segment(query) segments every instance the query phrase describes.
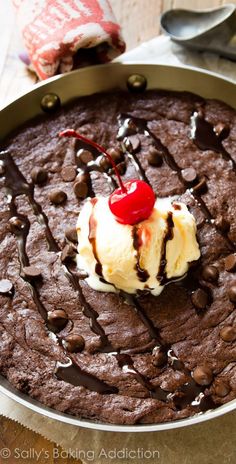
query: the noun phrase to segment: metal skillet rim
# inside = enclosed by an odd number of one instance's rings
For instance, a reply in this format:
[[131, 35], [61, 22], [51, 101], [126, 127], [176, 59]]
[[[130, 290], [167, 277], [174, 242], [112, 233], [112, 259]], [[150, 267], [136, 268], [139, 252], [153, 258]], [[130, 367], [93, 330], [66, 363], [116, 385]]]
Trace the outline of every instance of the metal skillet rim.
[[165, 423], [129, 425], [119, 425], [101, 422], [101, 423], [83, 419], [79, 419], [74, 416], [57, 411], [45, 406], [38, 401], [31, 398], [12, 387], [6, 379], [0, 375], [0, 392], [22, 405], [35, 412], [55, 420], [72, 425], [94, 430], [113, 432], [146, 432], [161, 431], [185, 427], [201, 423], [221, 416], [236, 409], [236, 400], [233, 400], [221, 406], [216, 409], [194, 415], [187, 418]]
[[[236, 108], [236, 99], [233, 101], [233, 95], [229, 96], [236, 84], [233, 80], [224, 78], [213, 72], [203, 71], [198, 68], [192, 67], [154, 64], [150, 63], [114, 63], [106, 65], [99, 65], [95, 67], [84, 68], [80, 70], [72, 72], [62, 76], [57, 76], [35, 85], [30, 91], [26, 92], [17, 99], [4, 107], [0, 112], [0, 123], [2, 114], [3, 121], [6, 114], [14, 110], [14, 106], [24, 103], [25, 98], [38, 95], [36, 94], [44, 95], [45, 93], [52, 92], [54, 87], [61, 83], [63, 84], [70, 79], [79, 76], [85, 76], [90, 73], [95, 76], [100, 73], [106, 75], [106, 71], [111, 69], [114, 77], [115, 71], [120, 71], [124, 78], [123, 89], [126, 85], [126, 80], [129, 75], [137, 73], [147, 75], [152, 71], [155, 75], [155, 71], [159, 77], [163, 73], [175, 72], [175, 79], [177, 74], [207, 79], [217, 84], [216, 87], [225, 86], [227, 97], [226, 102]], [[0, 392], [24, 406], [49, 418], [58, 420], [62, 422], [90, 429], [103, 431], [118, 432], [143, 432], [167, 430], [189, 426], [209, 420], [220, 416], [236, 409], [236, 399], [233, 400], [213, 410], [191, 416], [185, 419], [165, 423], [149, 424], [127, 425], [121, 425], [106, 423], [102, 423], [81, 419], [71, 415], [62, 413], [48, 407], [15, 389], [5, 378], [0, 375]], [[156, 82], [156, 88], [165, 88], [171, 90], [177, 90], [175, 80], [170, 86], [161, 87]], [[189, 92], [188, 85], [185, 81], [183, 88]], [[73, 98], [79, 97], [82, 93], [78, 92]], [[5, 138], [8, 132], [6, 131], [0, 138]], [[224, 101], [224, 96], [220, 92], [220, 99]], [[23, 115], [22, 122], [29, 119]], [[197, 93], [199, 92], [193, 88], [191, 91]], [[211, 94], [208, 98], [214, 98]], [[94, 89], [91, 93], [98, 91]], [[212, 88], [209, 92], [212, 93]]]

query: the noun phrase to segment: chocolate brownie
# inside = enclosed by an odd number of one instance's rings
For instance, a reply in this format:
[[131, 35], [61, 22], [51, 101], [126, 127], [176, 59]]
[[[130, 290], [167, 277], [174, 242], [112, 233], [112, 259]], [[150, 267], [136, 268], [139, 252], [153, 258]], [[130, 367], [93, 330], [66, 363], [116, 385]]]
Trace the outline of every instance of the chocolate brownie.
[[[229, 402], [236, 397], [236, 328], [235, 315], [236, 293], [236, 177], [236, 111], [220, 101], [205, 100], [193, 94], [154, 90], [136, 94], [120, 91], [83, 97], [54, 113], [29, 122], [2, 144], [0, 158], [1, 189], [0, 304], [0, 372], [18, 389], [51, 408], [83, 418], [119, 424], [158, 423], [184, 418]], [[103, 293], [91, 289], [76, 268], [75, 261], [77, 236], [75, 228], [79, 211], [88, 196], [109, 195], [117, 183], [110, 164], [96, 150], [77, 140], [59, 138], [58, 133], [65, 128], [73, 128], [109, 149], [124, 179], [139, 177], [150, 183], [158, 197], [172, 196], [187, 204], [196, 220], [201, 257], [190, 269], [185, 279], [168, 283], [160, 296], [155, 297], [145, 292], [135, 295]]]

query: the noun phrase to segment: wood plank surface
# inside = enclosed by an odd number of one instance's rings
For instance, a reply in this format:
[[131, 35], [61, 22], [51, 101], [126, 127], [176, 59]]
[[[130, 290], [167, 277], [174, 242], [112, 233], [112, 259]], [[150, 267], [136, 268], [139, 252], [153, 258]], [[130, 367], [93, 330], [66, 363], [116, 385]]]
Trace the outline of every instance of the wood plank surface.
[[[228, 1], [212, 0], [110, 0], [115, 14], [123, 29], [123, 34], [127, 44], [127, 50], [131, 49], [139, 44], [156, 36], [160, 33], [159, 19], [161, 12], [167, 9], [178, 7], [191, 9], [213, 7], [226, 3]], [[0, 34], [1, 42], [0, 65], [0, 106], [2, 106], [10, 100], [14, 99], [16, 95], [28, 89], [35, 81], [35, 76], [28, 72], [18, 58], [18, 54], [22, 47], [22, 43], [16, 25], [13, 11], [10, 0], [0, 0]], [[57, 445], [50, 442], [41, 436], [14, 422], [1, 416], [0, 419], [0, 449], [8, 447], [11, 451], [17, 448], [26, 450], [33, 449], [39, 452], [43, 450], [47, 451], [47, 457], [44, 452], [36, 462], [36, 458], [22, 458], [12, 456], [8, 459], [0, 458], [0, 464], [7, 462], [11, 464], [19, 463], [38, 462], [42, 464], [47, 463], [68, 464], [81, 461], [64, 457], [55, 458], [53, 455], [53, 449], [57, 449], [60, 457], [62, 450]], [[232, 3], [236, 4], [236, 0]]]

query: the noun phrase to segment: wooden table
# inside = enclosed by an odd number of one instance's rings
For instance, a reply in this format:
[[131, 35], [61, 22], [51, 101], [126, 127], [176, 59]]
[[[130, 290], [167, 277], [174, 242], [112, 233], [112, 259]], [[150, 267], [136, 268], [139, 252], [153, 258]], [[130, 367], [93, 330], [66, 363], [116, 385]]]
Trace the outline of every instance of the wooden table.
[[[115, 14], [123, 29], [123, 34], [126, 41], [128, 50], [133, 48], [142, 42], [150, 39], [160, 34], [159, 17], [162, 11], [173, 7], [192, 8], [204, 8], [217, 6], [229, 2], [225, 0], [127, 0], [110, 0]], [[27, 90], [35, 81], [35, 77], [26, 70], [24, 66], [18, 59], [18, 53], [22, 47], [21, 43], [15, 22], [13, 11], [10, 4], [10, 0], [0, 0], [0, 33], [1, 43], [0, 66], [0, 107], [17, 96], [17, 94]], [[81, 461], [70, 458], [53, 458], [53, 448], [57, 448], [57, 445], [50, 442], [44, 438], [17, 423], [0, 416], [0, 449], [6, 447], [11, 449], [20, 448], [26, 450], [32, 448], [39, 451], [40, 449], [48, 450], [49, 457], [45, 460], [40, 458], [37, 462], [50, 464], [53, 462], [67, 464]], [[8, 462], [11, 464], [20, 463], [36, 462], [35, 460], [19, 459], [4, 460], [0, 458], [0, 464], [4, 462]], [[232, 3], [236, 4], [236, 0]]]

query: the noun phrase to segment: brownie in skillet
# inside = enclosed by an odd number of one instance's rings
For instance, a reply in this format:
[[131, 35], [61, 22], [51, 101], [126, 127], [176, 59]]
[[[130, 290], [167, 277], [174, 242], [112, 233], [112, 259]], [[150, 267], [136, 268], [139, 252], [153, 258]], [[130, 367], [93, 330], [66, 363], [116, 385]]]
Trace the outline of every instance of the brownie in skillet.
[[[236, 398], [236, 328], [235, 315], [236, 293], [236, 178], [235, 174], [236, 152], [236, 112], [221, 101], [203, 99], [193, 94], [153, 90], [138, 94], [117, 91], [80, 98], [68, 106], [29, 122], [2, 143], [0, 158], [1, 201], [0, 290], [0, 372], [14, 387], [47, 406], [81, 418], [118, 424], [158, 423], [181, 419], [219, 406]], [[197, 223], [197, 236], [201, 252], [201, 259], [190, 268], [187, 277], [177, 282], [169, 282], [160, 296], [155, 297], [147, 292], [132, 296], [98, 292], [90, 288], [75, 265], [77, 238], [75, 228], [79, 212], [88, 196], [108, 196], [114, 187], [114, 174], [108, 162], [88, 146], [73, 139], [58, 138], [58, 133], [65, 128], [73, 128], [109, 149], [124, 180], [140, 177], [148, 181], [158, 197], [172, 196], [187, 204]]]

